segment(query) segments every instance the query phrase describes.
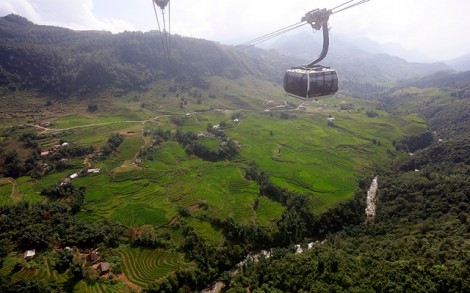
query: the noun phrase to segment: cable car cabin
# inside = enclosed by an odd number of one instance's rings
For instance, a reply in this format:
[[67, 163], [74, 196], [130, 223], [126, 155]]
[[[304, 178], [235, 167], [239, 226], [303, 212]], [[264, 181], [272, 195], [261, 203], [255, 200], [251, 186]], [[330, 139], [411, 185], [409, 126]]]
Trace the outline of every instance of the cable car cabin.
[[305, 99], [336, 94], [338, 90], [338, 80], [336, 71], [327, 67], [318, 66], [313, 68], [298, 68], [287, 70], [284, 77], [284, 89], [287, 94], [301, 99]]

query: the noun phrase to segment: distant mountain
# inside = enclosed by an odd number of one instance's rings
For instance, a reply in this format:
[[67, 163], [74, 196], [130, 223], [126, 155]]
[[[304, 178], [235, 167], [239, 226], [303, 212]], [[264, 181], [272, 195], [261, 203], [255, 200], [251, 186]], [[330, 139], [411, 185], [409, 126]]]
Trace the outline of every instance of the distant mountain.
[[376, 54], [386, 54], [404, 59], [409, 62], [426, 63], [432, 63], [436, 61], [434, 60], [420, 51], [416, 49], [408, 49], [404, 48], [401, 44], [397, 43], [389, 43], [381, 44], [368, 38], [363, 37], [353, 38], [349, 38], [342, 36], [338, 37], [344, 42], [350, 43], [360, 49], [369, 53]]
[[[394, 81], [425, 76], [437, 72], [442, 71], [453, 70], [444, 63], [410, 63], [403, 59], [384, 53], [385, 49], [379, 44], [367, 39], [359, 39], [358, 44], [351, 40], [347, 40], [331, 35], [329, 55], [320, 63], [334, 67], [350, 80], [366, 82], [381, 82]], [[321, 52], [321, 41], [314, 37], [311, 33], [305, 32], [300, 32], [302, 33], [285, 36], [269, 44], [268, 48], [273, 48], [284, 54], [301, 58], [306, 62], [312, 61]], [[389, 46], [394, 48], [397, 49], [397, 46]]]
[[[386, 110], [395, 114], [400, 114], [412, 111], [418, 112], [426, 121], [431, 129], [437, 132], [440, 137], [459, 137], [466, 136], [469, 140], [470, 128], [470, 71], [465, 72], [442, 72], [421, 78], [402, 82], [397, 87], [375, 95], [371, 98], [377, 99], [384, 103]], [[433, 89], [431, 95], [429, 89]]]
[[470, 97], [470, 71], [465, 72], [440, 72], [420, 78], [404, 81], [400, 83], [400, 87], [408, 87], [431, 88], [439, 88], [449, 90], [449, 91], [457, 89], [465, 89], [469, 93], [466, 98]]
[[447, 61], [446, 64], [453, 68], [454, 70], [461, 71], [470, 71], [470, 54], [468, 54], [461, 57]]

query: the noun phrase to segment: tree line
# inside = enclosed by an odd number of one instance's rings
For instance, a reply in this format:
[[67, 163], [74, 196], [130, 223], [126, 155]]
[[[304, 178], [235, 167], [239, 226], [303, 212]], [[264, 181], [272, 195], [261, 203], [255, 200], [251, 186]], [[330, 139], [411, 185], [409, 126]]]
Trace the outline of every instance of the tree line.
[[[239, 154], [239, 147], [234, 141], [227, 137], [223, 131], [210, 129], [214, 138], [209, 138], [205, 137], [201, 139], [198, 135], [192, 132], [187, 132], [185, 133], [179, 130], [173, 131], [169, 130], [165, 131], [160, 128], [144, 133], [152, 137], [154, 145], [158, 145], [168, 141], [176, 141], [183, 147], [188, 155], [194, 155], [204, 160], [215, 162], [231, 158]], [[220, 147], [216, 149], [211, 148], [203, 144], [202, 139], [217, 139], [220, 143]]]

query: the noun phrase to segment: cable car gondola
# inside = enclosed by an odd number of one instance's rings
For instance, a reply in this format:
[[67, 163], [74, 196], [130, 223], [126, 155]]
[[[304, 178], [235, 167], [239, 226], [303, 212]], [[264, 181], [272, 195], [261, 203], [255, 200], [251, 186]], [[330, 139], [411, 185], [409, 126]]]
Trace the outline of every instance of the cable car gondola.
[[320, 56], [314, 61], [307, 65], [292, 68], [286, 71], [283, 84], [286, 94], [302, 99], [314, 98], [323, 96], [334, 95], [338, 90], [338, 78], [335, 70], [325, 66], [319, 65], [317, 63], [324, 59], [328, 53], [329, 43], [328, 18], [332, 14], [332, 10], [321, 9], [316, 9], [309, 12], [302, 18], [302, 22], [305, 21], [311, 25], [314, 30], [323, 29], [323, 47]]
[[302, 67], [294, 68], [287, 70], [284, 76], [284, 88], [287, 94], [302, 99], [313, 98], [323, 96], [334, 95], [338, 90], [338, 80], [336, 71], [328, 67], [318, 65], [310, 68]]

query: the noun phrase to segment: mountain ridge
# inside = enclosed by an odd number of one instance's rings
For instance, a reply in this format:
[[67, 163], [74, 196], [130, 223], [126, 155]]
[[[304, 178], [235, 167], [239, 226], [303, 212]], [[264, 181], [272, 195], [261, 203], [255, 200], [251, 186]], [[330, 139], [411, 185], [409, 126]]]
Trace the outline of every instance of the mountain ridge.
[[[133, 90], [143, 90], [156, 80], [164, 78], [178, 80], [202, 87], [207, 87], [207, 77], [220, 76], [231, 79], [249, 76], [280, 84], [286, 69], [312, 60], [321, 45], [309, 34], [288, 35], [278, 39], [268, 50], [262, 48], [252, 47], [244, 50], [206, 40], [190, 38], [177, 35], [172, 36], [172, 56], [169, 64], [166, 59], [159, 41], [158, 32], [126, 32], [115, 34], [104, 31], [76, 31], [60, 27], [36, 25], [25, 18], [17, 15], [8, 15], [0, 19], [0, 86], [12, 89], [19, 88], [33, 88], [65, 96], [71, 93], [83, 94], [92, 91], [98, 91], [111, 87], [117, 88], [122, 91]], [[390, 83], [406, 79], [423, 77], [441, 71], [451, 71], [450, 67], [442, 63], [427, 64], [410, 63], [403, 59], [385, 54], [371, 54], [339, 39], [333, 38], [329, 54], [324, 62], [337, 70], [340, 77], [340, 87], [347, 93], [360, 96], [363, 92], [360, 87], [379, 89]]]

